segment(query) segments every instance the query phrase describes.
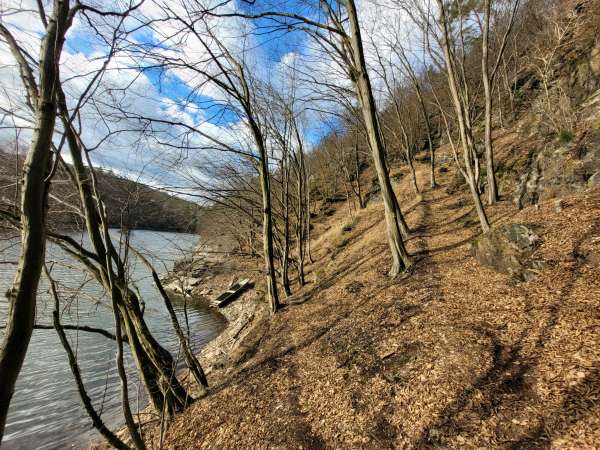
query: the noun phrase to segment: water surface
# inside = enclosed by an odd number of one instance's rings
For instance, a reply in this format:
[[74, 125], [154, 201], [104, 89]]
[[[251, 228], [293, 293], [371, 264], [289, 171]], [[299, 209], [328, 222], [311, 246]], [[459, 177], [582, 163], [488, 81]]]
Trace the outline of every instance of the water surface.
[[[82, 405], [66, 357], [55, 330], [34, 330], [27, 356], [11, 404], [2, 449], [36, 449], [87, 448], [90, 443], [100, 439]], [[104, 297], [99, 286], [89, 278], [74, 260], [57, 247], [50, 244], [47, 252], [53, 275], [60, 283], [61, 293], [62, 323], [94, 326], [114, 331], [113, 318], [109, 300]], [[115, 366], [115, 342], [100, 335], [78, 331], [67, 331], [76, 352], [88, 393], [108, 426], [119, 427], [123, 422], [120, 406], [119, 382]], [[154, 335], [161, 344], [177, 355], [178, 342], [162, 300], [145, 266], [132, 257], [130, 277], [135, 283], [145, 303], [145, 319]], [[191, 251], [198, 240], [198, 235], [136, 230], [130, 236], [132, 245], [152, 261], [159, 273], [172, 268], [174, 260]], [[185, 325], [184, 308], [187, 309], [192, 345], [197, 352], [223, 329], [225, 322], [222, 317], [206, 306], [176, 297], [172, 299], [181, 322]], [[11, 285], [16, 267], [9, 263], [17, 259], [19, 249], [17, 239], [2, 239], [0, 245], [0, 293], [4, 293]], [[39, 290], [36, 324], [52, 324], [53, 302], [49, 296], [47, 283], [44, 279]], [[137, 382], [134, 365], [129, 361], [129, 381], [133, 412], [145, 405], [143, 391]], [[0, 300], [0, 323], [4, 325], [7, 312], [7, 300], [3, 294]], [[88, 246], [85, 236], [72, 235]]]

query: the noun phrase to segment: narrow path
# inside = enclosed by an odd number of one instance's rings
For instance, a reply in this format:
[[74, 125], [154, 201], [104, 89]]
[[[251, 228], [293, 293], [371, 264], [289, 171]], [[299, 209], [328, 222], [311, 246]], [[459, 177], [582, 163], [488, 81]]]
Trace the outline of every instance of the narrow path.
[[362, 213], [355, 229], [340, 240], [335, 227], [321, 240], [317, 263], [311, 268], [317, 280], [290, 301], [290, 305], [281, 313], [258, 324], [249, 340], [247, 350], [238, 356], [239, 367], [172, 425], [166, 438], [166, 448], [410, 448], [443, 447], [511, 448], [542, 447], [559, 436], [583, 449], [587, 443], [600, 441], [600, 428], [592, 425], [599, 415], [600, 383], [600, 350], [589, 342], [599, 342], [600, 315], [581, 316], [585, 307], [599, 308], [600, 286], [592, 268], [586, 262], [572, 263], [564, 257], [565, 248], [572, 252], [585, 252], [597, 232], [599, 198], [572, 201], [576, 225], [565, 226], [570, 218], [553, 215], [549, 206], [542, 215], [532, 210], [516, 214], [511, 204], [502, 204], [490, 210], [492, 221], [518, 220], [539, 225], [549, 244], [539, 251], [557, 263], [534, 282], [515, 284], [509, 277], [478, 265], [469, 253], [468, 242], [479, 233], [467, 195], [449, 196], [441, 188], [423, 193], [423, 200], [407, 208], [407, 220], [416, 233], [407, 245], [418, 261], [413, 272], [391, 280], [386, 276], [388, 262], [382, 206], [372, 207]]

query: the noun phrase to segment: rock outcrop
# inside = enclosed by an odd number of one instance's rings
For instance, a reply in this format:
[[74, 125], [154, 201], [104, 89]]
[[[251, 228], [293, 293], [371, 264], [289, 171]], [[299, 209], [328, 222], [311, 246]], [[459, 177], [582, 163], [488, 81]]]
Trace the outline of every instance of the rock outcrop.
[[520, 208], [536, 204], [541, 201], [587, 190], [597, 186], [600, 182], [600, 130], [591, 129], [576, 142], [565, 145], [552, 146], [548, 144], [545, 148], [532, 157], [528, 171], [522, 176], [515, 195], [515, 203]]

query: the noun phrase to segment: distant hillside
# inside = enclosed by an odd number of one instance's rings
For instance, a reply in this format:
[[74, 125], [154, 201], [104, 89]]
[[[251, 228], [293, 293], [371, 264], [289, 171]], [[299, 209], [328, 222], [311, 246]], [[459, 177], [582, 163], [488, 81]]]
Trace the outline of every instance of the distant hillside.
[[[99, 190], [107, 206], [110, 227], [115, 227], [123, 225], [129, 228], [195, 232], [197, 228], [198, 205], [173, 196], [144, 184], [127, 179], [106, 171], [97, 170]], [[50, 193], [49, 223], [56, 228], [80, 228], [84, 225], [78, 211], [79, 201], [78, 195], [64, 170], [59, 169], [53, 180]], [[0, 150], [0, 201], [5, 205], [12, 205], [19, 196], [21, 174], [24, 156], [20, 154], [18, 162], [15, 154]]]

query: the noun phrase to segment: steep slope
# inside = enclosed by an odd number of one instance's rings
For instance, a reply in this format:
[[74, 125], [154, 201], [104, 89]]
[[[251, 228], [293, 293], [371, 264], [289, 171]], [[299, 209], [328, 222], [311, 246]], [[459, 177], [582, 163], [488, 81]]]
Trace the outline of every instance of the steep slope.
[[[386, 277], [388, 261], [382, 205], [376, 202], [358, 214], [355, 227], [346, 233], [341, 228], [348, 220], [345, 205], [315, 227], [320, 234], [313, 244], [315, 264], [310, 267], [310, 284], [287, 300], [288, 307], [278, 315], [259, 319], [239, 351], [232, 354], [225, 369], [210, 372], [211, 393], [175, 420], [167, 433], [165, 448], [405, 448], [447, 446], [454, 448], [521, 448], [555, 446], [591, 449], [600, 439], [600, 314], [600, 283], [598, 278], [600, 247], [600, 191], [596, 189], [565, 197], [560, 212], [551, 200], [519, 211], [508, 200], [490, 209], [492, 223], [525, 223], [533, 225], [544, 241], [535, 255], [551, 263], [535, 280], [517, 283], [508, 276], [481, 266], [470, 255], [469, 242], [479, 234], [467, 192], [449, 195], [446, 191], [454, 176], [451, 164], [448, 172], [440, 174], [442, 186], [415, 199], [405, 176], [398, 190], [415, 236], [409, 242], [409, 248], [418, 260], [414, 272], [393, 280]], [[427, 183], [426, 165], [419, 165], [418, 175], [423, 187]], [[440, 154], [449, 159], [447, 147]]]
[[[204, 358], [211, 386], [209, 393], [169, 424], [163, 448], [566, 448], [597, 448], [600, 437], [600, 191], [597, 182], [600, 171], [600, 44], [596, 27], [573, 37], [556, 58], [557, 74], [551, 81], [551, 95], [567, 92], [574, 127], [566, 131], [548, 127], [550, 110], [537, 108], [543, 93], [532, 69], [518, 81], [521, 100], [514, 117], [495, 129], [496, 156], [502, 201], [487, 210], [494, 229], [510, 224], [525, 224], [541, 238], [529, 257], [542, 262], [535, 276], [523, 281], [480, 264], [473, 256], [472, 242], [481, 236], [469, 193], [457, 172], [449, 145], [438, 148], [438, 189], [428, 189], [427, 154], [418, 155], [417, 174], [422, 193], [414, 195], [407, 169], [394, 164], [391, 171], [402, 208], [413, 233], [407, 246], [417, 263], [412, 271], [392, 280], [386, 276], [390, 264], [383, 211], [374, 185], [367, 209], [352, 214], [343, 196], [324, 202], [314, 222], [312, 247], [314, 262], [308, 266], [308, 285], [294, 290], [283, 311], [271, 317], [255, 306], [265, 296], [255, 259], [230, 256], [219, 268], [220, 283], [233, 276], [254, 278], [258, 286], [235, 303], [236, 314], [245, 307], [251, 322], [233, 322], [225, 336], [225, 346], [212, 349], [219, 359]], [[202, 273], [197, 291], [207, 291], [212, 281]], [[144, 436], [157, 444], [159, 432], [150, 425]], [[369, 167], [362, 174], [366, 186], [372, 174]], [[580, 3], [568, 1], [570, 11]], [[478, 142], [484, 130], [475, 130]]]

